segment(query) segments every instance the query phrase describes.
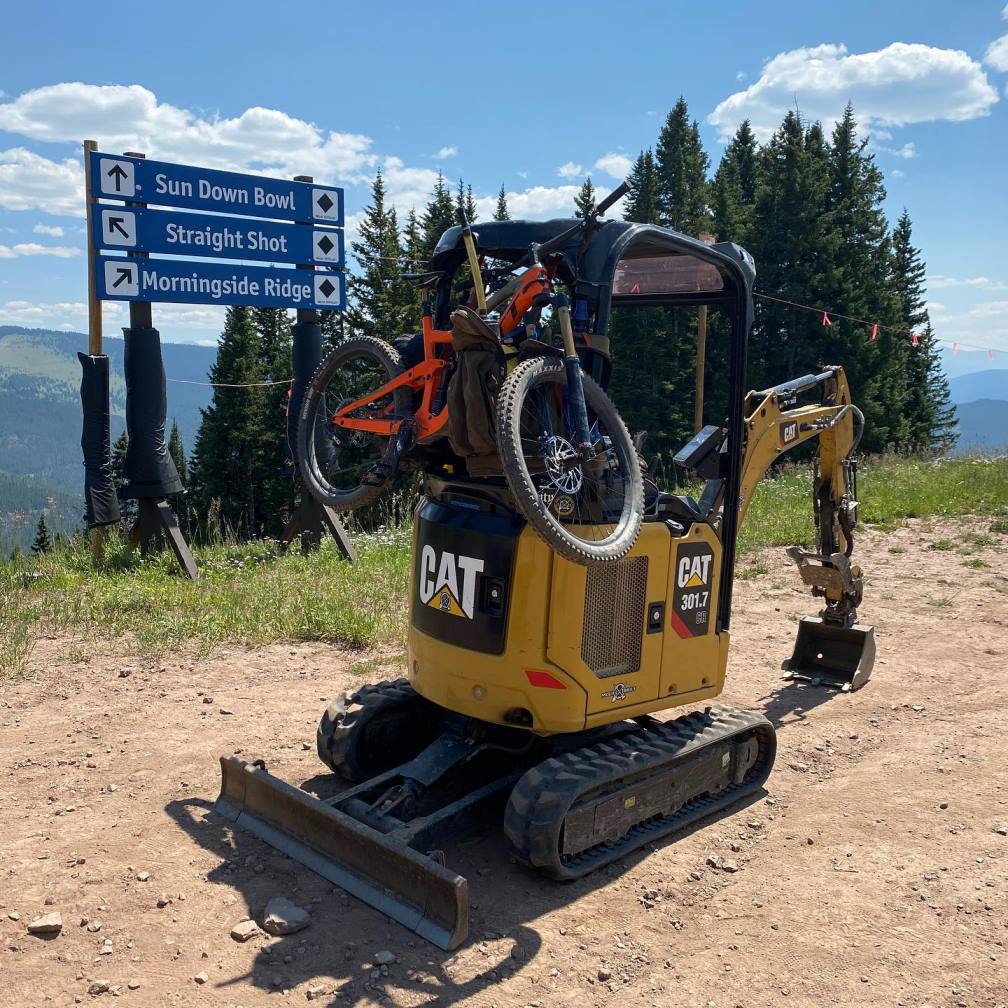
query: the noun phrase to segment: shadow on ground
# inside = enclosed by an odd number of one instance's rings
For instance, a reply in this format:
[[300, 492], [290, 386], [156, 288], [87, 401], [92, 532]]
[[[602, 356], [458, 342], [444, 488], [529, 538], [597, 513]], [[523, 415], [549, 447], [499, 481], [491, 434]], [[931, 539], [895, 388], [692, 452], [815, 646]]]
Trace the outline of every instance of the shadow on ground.
[[[257, 952], [251, 971], [221, 982], [222, 990], [244, 982], [266, 991], [286, 990], [316, 981], [334, 992], [323, 1003], [346, 1006], [404, 991], [413, 1003], [418, 996], [436, 997], [438, 1005], [454, 1005], [526, 972], [544, 946], [541, 934], [529, 923], [609, 884], [664, 844], [653, 844], [581, 880], [562, 884], [525, 869], [511, 859], [497, 820], [476, 837], [460, 841], [448, 850], [448, 864], [470, 881], [470, 937], [457, 951], [443, 952], [216, 814], [208, 800], [190, 799], [170, 802], [165, 811], [198, 843], [222, 862], [206, 875], [209, 882], [228, 886], [241, 896], [253, 917], [261, 922], [265, 904], [275, 895], [285, 895], [313, 912], [310, 929], [265, 943]], [[398, 958], [385, 975], [374, 976], [374, 953], [387, 948]], [[766, 795], [762, 790], [724, 813], [734, 815]], [[706, 819], [666, 842], [672, 843], [711, 823]], [[312, 778], [311, 791], [332, 778]]]

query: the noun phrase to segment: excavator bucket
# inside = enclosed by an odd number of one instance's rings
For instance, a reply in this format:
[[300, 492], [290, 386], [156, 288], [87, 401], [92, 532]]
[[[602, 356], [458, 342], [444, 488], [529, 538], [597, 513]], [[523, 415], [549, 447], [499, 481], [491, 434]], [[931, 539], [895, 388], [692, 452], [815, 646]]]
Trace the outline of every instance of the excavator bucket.
[[822, 617], [805, 617], [800, 620], [793, 655], [782, 664], [792, 678], [849, 692], [857, 690], [868, 681], [874, 664], [876, 651], [873, 627], [856, 623], [848, 628], [828, 623]]
[[355, 819], [345, 813], [268, 773], [261, 763], [247, 763], [233, 756], [221, 757], [222, 787], [214, 809], [223, 816], [443, 949], [451, 950], [468, 936], [468, 881], [439, 862]]

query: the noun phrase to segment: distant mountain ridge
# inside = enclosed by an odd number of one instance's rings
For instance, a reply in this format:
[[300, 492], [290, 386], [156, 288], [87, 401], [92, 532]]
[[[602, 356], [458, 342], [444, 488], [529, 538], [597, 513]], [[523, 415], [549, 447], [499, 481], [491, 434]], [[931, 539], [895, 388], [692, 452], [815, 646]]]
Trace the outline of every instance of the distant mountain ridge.
[[967, 403], [985, 399], [1008, 401], [1008, 369], [991, 369], [969, 373], [949, 379], [950, 398], [955, 403]]
[[[12, 474], [31, 475], [67, 489], [80, 490], [82, 479], [80, 440], [81, 412], [79, 393], [81, 370], [76, 354], [87, 349], [87, 337], [83, 334], [0, 325], [0, 469]], [[167, 378], [183, 380], [168, 382], [168, 425], [176, 419], [187, 451], [191, 451], [200, 421], [200, 409], [209, 405], [212, 390], [208, 386], [183, 382], [204, 382], [216, 355], [216, 348], [190, 344], [162, 343], [162, 355]], [[111, 437], [114, 441], [125, 426], [125, 383], [123, 377], [124, 340], [120, 337], [105, 337], [104, 349], [110, 360]]]
[[[16, 541], [24, 548], [32, 541], [39, 512], [45, 510], [50, 527], [70, 531], [79, 525], [83, 509], [83, 469], [80, 442], [82, 417], [79, 392], [81, 372], [77, 351], [86, 351], [88, 339], [85, 334], [0, 325], [0, 548], [7, 552]], [[205, 382], [217, 348], [188, 344], [164, 343], [161, 350], [167, 377], [183, 381], [168, 383], [168, 427], [176, 419], [187, 452], [191, 452], [200, 422], [200, 409], [210, 404], [212, 391], [208, 386], [183, 382]], [[103, 346], [110, 359], [111, 436], [114, 441], [125, 427], [124, 339], [106, 336]]]

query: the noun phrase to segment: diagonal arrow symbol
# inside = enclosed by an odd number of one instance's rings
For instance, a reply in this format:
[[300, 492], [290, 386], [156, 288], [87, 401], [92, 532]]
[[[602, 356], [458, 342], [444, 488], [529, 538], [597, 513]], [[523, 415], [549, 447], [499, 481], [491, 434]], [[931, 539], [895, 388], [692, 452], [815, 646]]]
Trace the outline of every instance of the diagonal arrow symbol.
[[122, 226], [125, 218], [121, 217], [107, 217], [110, 235], [117, 231], [125, 238], [129, 239], [130, 236], [128, 231]]
[[132, 270], [128, 268], [117, 268], [118, 279], [113, 284], [113, 289], [128, 281], [128, 282], [132, 283]]
[[122, 181], [128, 177], [128, 173], [124, 170], [120, 164], [116, 163], [107, 173], [108, 176], [113, 178], [115, 182], [115, 188], [118, 193], [122, 190]]

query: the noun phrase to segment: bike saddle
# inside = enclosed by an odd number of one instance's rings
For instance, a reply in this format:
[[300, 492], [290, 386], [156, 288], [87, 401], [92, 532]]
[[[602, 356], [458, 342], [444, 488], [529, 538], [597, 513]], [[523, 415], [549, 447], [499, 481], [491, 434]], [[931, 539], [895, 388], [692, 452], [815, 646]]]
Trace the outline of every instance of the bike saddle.
[[431, 271], [433, 272], [415, 273], [405, 273], [401, 274], [401, 279], [422, 288], [430, 287], [435, 285], [447, 275], [444, 271]]

